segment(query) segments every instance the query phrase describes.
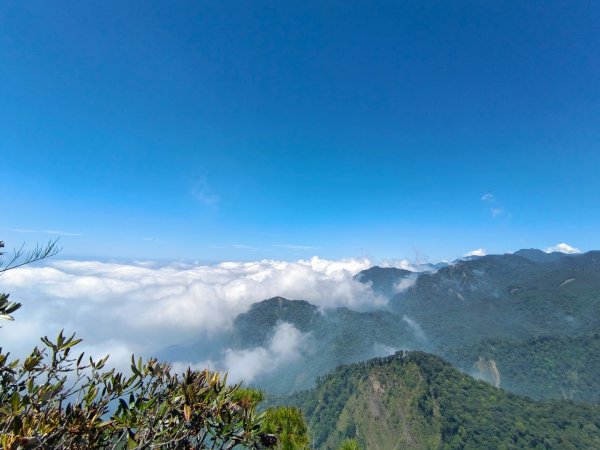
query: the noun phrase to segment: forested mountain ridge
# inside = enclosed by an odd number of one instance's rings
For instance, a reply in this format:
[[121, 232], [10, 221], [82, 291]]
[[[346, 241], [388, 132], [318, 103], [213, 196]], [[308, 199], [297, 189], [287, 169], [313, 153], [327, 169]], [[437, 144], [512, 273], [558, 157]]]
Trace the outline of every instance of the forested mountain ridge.
[[204, 352], [208, 345], [201, 341], [165, 349], [162, 356], [173, 361], [173, 355], [183, 360], [218, 359], [221, 349], [249, 350], [268, 347], [275, 337], [277, 327], [282, 324], [289, 324], [302, 333], [304, 345], [298, 349], [297, 358], [271, 371], [267, 371], [251, 384], [269, 392], [283, 394], [313, 386], [316, 377], [325, 374], [340, 364], [346, 364], [388, 354], [402, 348], [416, 349], [422, 346], [407, 322], [389, 311], [377, 311], [359, 312], [343, 307], [322, 310], [304, 300], [290, 300], [280, 297], [276, 297], [253, 304], [249, 311], [237, 316], [232, 329], [214, 348], [213, 353], [207, 356]]
[[316, 448], [335, 449], [343, 439], [351, 437], [357, 439], [363, 448], [452, 449], [510, 448], [559, 449], [600, 448], [600, 407], [563, 401], [537, 402], [508, 393], [460, 372], [438, 357], [420, 352], [399, 352], [394, 355], [347, 366], [340, 366], [332, 373], [320, 379], [314, 389], [294, 394], [281, 402], [300, 407], [306, 415]]
[[514, 340], [506, 338], [497, 338], [479, 342], [469, 346], [451, 350], [442, 354], [444, 358], [463, 371], [517, 394], [527, 396], [537, 400], [550, 399], [568, 399], [583, 402], [600, 403], [600, 334], [576, 336], [551, 336], [535, 338], [530, 340]]
[[321, 309], [305, 301], [277, 297], [255, 303], [248, 311], [237, 316], [230, 331], [212, 341], [204, 339], [168, 349], [163, 354], [166, 359], [188, 361], [217, 360], [225, 349], [247, 351], [270, 346], [280, 324], [289, 324], [305, 336], [304, 343], [294, 360], [265, 372], [250, 383], [271, 393], [282, 394], [311, 387], [316, 377], [325, 374], [337, 366], [389, 354], [399, 349], [425, 351], [439, 355], [462, 370], [513, 392], [539, 399], [568, 399], [597, 402], [600, 385], [600, 366], [598, 334], [600, 330], [600, 252], [572, 255], [529, 249], [506, 255], [491, 255], [454, 263], [435, 272], [414, 273], [402, 269], [374, 267], [356, 274], [355, 281], [371, 285], [372, 290], [391, 299], [387, 309], [358, 312], [347, 308]]
[[306, 344], [301, 355], [297, 360], [264, 375], [253, 384], [259, 388], [278, 393], [286, 393], [313, 386], [316, 378], [329, 372], [339, 365], [352, 363], [378, 356], [383, 356], [401, 348], [418, 348], [419, 344], [408, 324], [389, 311], [358, 312], [344, 307], [321, 310], [308, 302], [277, 297], [254, 304], [248, 312], [238, 315], [228, 344], [235, 348], [247, 349], [258, 346], [266, 346], [278, 324], [289, 323], [305, 334]]
[[393, 297], [390, 301], [391, 311], [409, 316], [420, 324], [424, 331], [432, 337], [443, 336], [438, 343], [446, 348], [467, 345], [479, 340], [496, 337], [531, 338], [552, 335], [572, 336], [594, 332], [599, 329], [600, 305], [600, 252], [590, 252], [579, 255], [548, 255], [529, 250], [512, 254], [487, 256], [468, 261], [461, 261], [431, 274], [422, 274], [411, 287]]
[[397, 293], [399, 283], [404, 279], [408, 277], [415, 276], [415, 273], [408, 270], [391, 267], [383, 267], [375, 266], [362, 271], [357, 274], [353, 279], [365, 284], [371, 284], [372, 290], [387, 297], [391, 297]]

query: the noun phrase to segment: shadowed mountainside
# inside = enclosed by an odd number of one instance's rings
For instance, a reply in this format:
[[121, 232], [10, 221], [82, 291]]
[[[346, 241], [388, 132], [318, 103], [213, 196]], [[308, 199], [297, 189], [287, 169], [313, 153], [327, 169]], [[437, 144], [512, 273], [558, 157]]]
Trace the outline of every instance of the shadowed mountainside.
[[434, 340], [439, 339], [436, 345], [444, 349], [472, 344], [481, 340], [498, 337], [509, 337], [515, 339], [528, 339], [545, 336], [568, 336], [588, 334], [599, 330], [600, 304], [600, 252], [590, 252], [579, 255], [558, 255], [528, 250], [523, 252], [527, 257], [516, 254], [486, 256], [469, 261], [462, 261], [434, 273], [420, 275], [414, 286], [390, 299], [391, 311], [409, 316], [421, 325], [425, 333]]

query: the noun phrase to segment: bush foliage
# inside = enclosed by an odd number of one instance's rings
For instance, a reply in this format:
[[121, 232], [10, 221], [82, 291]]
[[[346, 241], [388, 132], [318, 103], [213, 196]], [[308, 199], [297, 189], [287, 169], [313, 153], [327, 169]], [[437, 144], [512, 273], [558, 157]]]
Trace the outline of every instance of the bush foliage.
[[80, 341], [72, 336], [68, 338], [61, 332], [54, 342], [44, 336], [44, 348], [35, 348], [29, 356], [22, 361], [9, 359], [8, 354], [0, 353], [0, 441], [3, 449], [31, 448], [112, 449], [128, 448], [203, 449], [231, 449], [237, 446], [260, 448], [273, 446], [277, 440], [261, 431], [262, 415], [255, 413], [256, 402], [253, 396], [240, 390], [240, 385], [228, 386], [225, 376], [207, 370], [197, 371], [188, 370], [182, 374], [174, 372], [170, 365], [151, 359], [146, 362], [132, 358], [130, 376], [105, 367], [108, 356], [99, 360], [72, 355], [71, 350]]

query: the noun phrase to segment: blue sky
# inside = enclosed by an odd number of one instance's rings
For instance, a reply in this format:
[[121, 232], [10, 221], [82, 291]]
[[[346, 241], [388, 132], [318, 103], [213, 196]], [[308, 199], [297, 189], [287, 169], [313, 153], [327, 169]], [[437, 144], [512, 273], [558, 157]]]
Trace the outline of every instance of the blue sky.
[[6, 1], [0, 10], [0, 122], [1, 236], [8, 246], [45, 241], [60, 233], [64, 257], [194, 259], [206, 261], [304, 258], [315, 254], [331, 258], [366, 256], [374, 259], [408, 257], [449, 259], [480, 246], [493, 253], [525, 247], [545, 247], [564, 241], [584, 250], [600, 248], [600, 6], [593, 1], [328, 2], [128, 2]]

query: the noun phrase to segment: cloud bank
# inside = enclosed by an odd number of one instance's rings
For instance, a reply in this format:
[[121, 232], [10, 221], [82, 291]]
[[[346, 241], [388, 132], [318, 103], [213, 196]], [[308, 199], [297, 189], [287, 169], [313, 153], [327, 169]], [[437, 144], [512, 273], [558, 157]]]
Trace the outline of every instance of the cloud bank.
[[275, 371], [283, 365], [294, 362], [300, 358], [304, 351], [308, 349], [310, 338], [309, 334], [301, 332], [290, 323], [282, 322], [277, 325], [273, 335], [266, 346], [238, 350], [230, 348], [223, 351], [222, 358], [216, 361], [211, 360], [198, 362], [180, 361], [173, 363], [173, 368], [177, 371], [182, 372], [189, 367], [199, 370], [206, 368], [213, 370], [228, 372], [228, 381], [235, 383], [241, 382], [250, 383], [260, 375], [267, 374]]
[[3, 347], [21, 355], [37, 344], [41, 335], [55, 336], [63, 327], [67, 333], [76, 331], [93, 354], [101, 354], [104, 348], [113, 355], [148, 354], [171, 344], [179, 343], [199, 334], [213, 334], [228, 328], [237, 314], [247, 311], [252, 303], [276, 296], [306, 300], [323, 308], [344, 306], [359, 310], [381, 307], [387, 301], [368, 287], [352, 278], [356, 273], [373, 265], [368, 259], [328, 260], [314, 257], [308, 260], [289, 262], [269, 260], [242, 263], [228, 262], [211, 265], [190, 265], [174, 264], [158, 267], [147, 262], [136, 264], [122, 264], [91, 261], [54, 261], [43, 267], [28, 266], [7, 272], [0, 279], [0, 292], [9, 292], [13, 300], [23, 302], [23, 308], [15, 314], [16, 321], [6, 325], [0, 331]]
[[243, 381], [247, 383], [251, 382], [259, 375], [272, 372], [285, 364], [293, 362], [299, 358], [304, 347], [307, 345], [308, 335], [302, 333], [291, 324], [283, 322], [276, 327], [274, 334], [269, 343], [266, 347], [259, 347], [249, 350], [239, 350], [227, 349], [223, 360], [220, 366], [220, 370], [227, 370], [230, 381], [239, 382]]

